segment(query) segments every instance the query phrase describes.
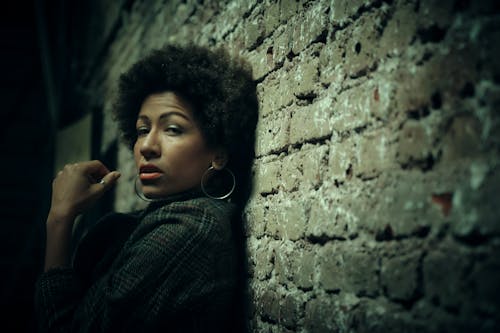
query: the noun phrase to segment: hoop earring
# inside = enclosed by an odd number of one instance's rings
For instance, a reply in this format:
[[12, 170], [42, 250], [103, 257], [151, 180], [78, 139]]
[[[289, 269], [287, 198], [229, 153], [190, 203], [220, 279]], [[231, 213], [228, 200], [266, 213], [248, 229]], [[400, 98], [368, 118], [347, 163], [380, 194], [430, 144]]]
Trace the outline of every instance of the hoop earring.
[[155, 200], [147, 198], [138, 188], [137, 184], [139, 179], [139, 175], [137, 174], [135, 178], [134, 185], [135, 194], [142, 200], [147, 202], [151, 202], [155, 201]]
[[219, 171], [225, 170], [229, 173], [232, 179], [232, 186], [229, 192], [221, 196], [216, 196], [209, 194], [206, 190], [205, 184], [205, 180], [209, 173], [214, 171], [214, 170], [218, 171], [220, 170], [216, 170], [213, 166], [210, 166], [204, 173], [201, 179], [201, 189], [205, 196], [206, 196], [213, 199], [222, 200], [227, 198], [234, 192], [236, 184], [236, 181], [234, 173], [228, 168], [224, 168]]

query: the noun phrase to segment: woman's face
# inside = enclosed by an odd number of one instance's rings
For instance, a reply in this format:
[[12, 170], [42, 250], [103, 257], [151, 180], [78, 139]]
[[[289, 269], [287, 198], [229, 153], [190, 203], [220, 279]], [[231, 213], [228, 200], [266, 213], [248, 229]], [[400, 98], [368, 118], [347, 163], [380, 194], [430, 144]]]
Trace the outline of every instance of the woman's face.
[[137, 140], [134, 146], [134, 155], [144, 195], [149, 198], [157, 198], [181, 192], [199, 186], [203, 174], [210, 166], [215, 156], [214, 152], [208, 148], [200, 130], [194, 120], [191, 107], [172, 92], [151, 94], [144, 101], [141, 107], [136, 124], [137, 134]]

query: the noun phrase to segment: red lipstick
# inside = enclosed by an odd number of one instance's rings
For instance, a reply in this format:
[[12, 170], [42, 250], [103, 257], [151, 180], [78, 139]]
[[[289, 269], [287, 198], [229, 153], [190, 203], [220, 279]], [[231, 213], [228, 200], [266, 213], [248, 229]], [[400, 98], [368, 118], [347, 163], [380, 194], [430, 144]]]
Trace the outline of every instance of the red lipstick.
[[154, 165], [152, 164], [145, 164], [140, 166], [139, 171], [139, 178], [142, 180], [153, 180], [158, 178], [162, 176], [163, 172], [163, 171]]

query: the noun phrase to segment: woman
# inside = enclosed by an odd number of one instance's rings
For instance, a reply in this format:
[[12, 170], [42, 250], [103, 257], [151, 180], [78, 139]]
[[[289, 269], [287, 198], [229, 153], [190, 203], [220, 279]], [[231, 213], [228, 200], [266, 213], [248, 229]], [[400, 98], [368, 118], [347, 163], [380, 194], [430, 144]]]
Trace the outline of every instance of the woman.
[[236, 269], [243, 264], [241, 253], [241, 224], [237, 222], [248, 195], [257, 111], [255, 85], [247, 68], [223, 52], [194, 46], [168, 46], [152, 53], [121, 76], [115, 114], [125, 141], [133, 151], [138, 174], [137, 180], [138, 192], [151, 202], [145, 210], [130, 214], [110, 214], [96, 224], [79, 244], [72, 261], [70, 254], [70, 237], [75, 217], [83, 212], [118, 181], [120, 173], [110, 170], [99, 161], [84, 162], [66, 166], [54, 179], [51, 207], [46, 223], [47, 237], [45, 271], [37, 281], [36, 306], [42, 330], [78, 332], [220, 332], [241, 330], [234, 323], [234, 312], [242, 270]]

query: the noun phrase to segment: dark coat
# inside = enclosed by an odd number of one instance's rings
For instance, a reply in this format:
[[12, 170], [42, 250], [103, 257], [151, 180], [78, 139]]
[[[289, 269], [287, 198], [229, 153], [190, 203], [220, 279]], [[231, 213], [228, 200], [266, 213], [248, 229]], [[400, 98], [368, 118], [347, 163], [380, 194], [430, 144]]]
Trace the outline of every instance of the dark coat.
[[54, 268], [42, 274], [36, 284], [35, 302], [41, 330], [59, 332], [225, 332], [224, 324], [230, 321], [236, 280], [236, 256], [231, 224], [235, 210], [233, 204], [203, 197], [191, 198], [177, 198], [165, 202], [154, 203], [138, 214], [111, 214], [102, 219], [85, 237], [79, 246], [71, 268]]

